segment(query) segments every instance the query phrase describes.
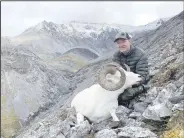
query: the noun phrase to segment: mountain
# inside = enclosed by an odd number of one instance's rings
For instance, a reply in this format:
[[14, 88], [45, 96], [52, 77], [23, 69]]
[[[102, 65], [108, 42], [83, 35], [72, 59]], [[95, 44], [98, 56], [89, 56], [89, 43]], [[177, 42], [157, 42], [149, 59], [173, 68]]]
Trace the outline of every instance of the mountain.
[[113, 38], [118, 31], [136, 32], [147, 31], [158, 27], [167, 20], [165, 19], [160, 19], [156, 21], [143, 26], [133, 26], [114, 24], [103, 24], [91, 23], [79, 22], [73, 21], [67, 24], [56, 24], [52, 22], [50, 22], [44, 21], [34, 26], [29, 28], [26, 30], [21, 34], [11, 39], [12, 43], [15, 45], [20, 45], [28, 48], [40, 57], [46, 57], [43, 55], [53, 54], [57, 52], [62, 54], [63, 53], [73, 48], [81, 47], [84, 48], [89, 48], [95, 51], [100, 55], [114, 48]]
[[11, 42], [11, 38], [7, 37], [1, 37], [1, 46], [9, 45]]
[[[31, 120], [33, 115], [46, 110], [54, 104], [56, 103], [58, 98], [63, 94], [68, 94], [70, 87], [70, 81], [67, 77], [73, 74], [68, 71], [65, 71], [54, 68], [45, 63], [37, 56], [32, 52], [22, 47], [14, 47], [8, 46], [10, 47], [2, 47], [1, 50], [1, 93], [1, 122], [3, 126], [1, 130], [2, 136], [11, 136], [17, 129], [26, 124], [28, 120]], [[17, 128], [12, 130], [12, 127]]]
[[[177, 61], [178, 60], [175, 59], [180, 58], [181, 61], [181, 57], [183, 53], [183, 37], [184, 39], [183, 32], [183, 12], [177, 15], [178, 16], [173, 17], [163, 24], [154, 30], [147, 32], [136, 34], [133, 39], [132, 43], [136, 46], [143, 48], [147, 53], [149, 56], [150, 63], [151, 68], [156, 68], [160, 67], [164, 60], [165, 61], [168, 57], [168, 61], [172, 58]], [[167, 63], [168, 62], [164, 63], [167, 64]]]
[[[125, 123], [125, 127], [123, 126], [117, 129], [110, 129], [108, 126], [109, 120], [100, 123], [93, 126], [85, 122], [82, 126], [76, 127], [72, 126], [72, 120], [73, 120], [69, 106], [72, 99], [78, 92], [95, 83], [95, 77], [101, 66], [105, 62], [110, 59], [110, 52], [108, 57], [104, 58], [86, 66], [77, 71], [72, 78], [72, 83], [77, 86], [75, 90], [71, 94], [68, 99], [64, 99], [64, 103], [59, 103], [46, 115], [41, 117], [43, 119], [36, 119], [33, 124], [24, 129], [17, 137], [18, 138], [33, 136], [39, 136], [44, 138], [49, 137], [77, 137], [77, 135], [96, 138], [112, 136], [114, 138], [118, 136], [135, 138], [139, 133], [139, 137], [150, 137], [157, 138], [163, 130], [165, 122], [164, 117], [172, 116], [176, 116], [174, 110], [182, 110], [182, 100], [177, 100], [176, 104], [169, 104], [169, 98], [173, 98], [175, 96], [180, 96], [183, 92], [183, 81], [184, 75], [182, 70], [183, 66], [183, 42], [182, 44], [183, 36], [183, 19], [184, 11], [169, 20], [154, 30], [138, 33], [134, 36], [132, 41], [135, 46], [141, 47], [145, 50], [149, 57], [150, 73], [154, 73], [153, 77], [150, 81], [151, 89], [145, 94], [141, 95], [138, 101], [135, 100], [131, 101], [132, 108], [130, 109], [120, 106], [117, 112], [118, 116]], [[170, 133], [178, 136], [181, 131], [180, 129], [170, 129], [165, 132], [162, 138], [168, 138]], [[182, 127], [182, 118], [178, 117], [173, 126], [175, 128], [178, 126]], [[165, 113], [161, 115], [164, 118], [160, 118], [160, 113]], [[35, 133], [31, 133], [34, 129]], [[97, 132], [94, 134], [90, 132]]]
[[152, 22], [145, 25], [138, 26], [138, 29], [133, 32], [136, 32], [147, 31], [156, 29], [157, 28], [163, 24], [171, 18], [172, 17], [168, 18], [164, 18], [158, 19]]

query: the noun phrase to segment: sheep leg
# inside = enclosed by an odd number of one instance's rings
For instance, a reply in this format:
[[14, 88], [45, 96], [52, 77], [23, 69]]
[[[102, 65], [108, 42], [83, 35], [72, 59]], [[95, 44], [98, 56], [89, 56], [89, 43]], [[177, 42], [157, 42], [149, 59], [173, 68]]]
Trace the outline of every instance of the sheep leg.
[[123, 122], [119, 120], [115, 112], [117, 110], [112, 110], [110, 113], [113, 119], [113, 120], [109, 125], [109, 127], [113, 129], [116, 128], [117, 128], [123, 125]]
[[114, 109], [110, 111], [110, 113], [113, 119], [113, 121], [120, 121], [117, 116], [115, 112], [117, 111]]
[[77, 123], [78, 125], [82, 123], [84, 120], [84, 116], [82, 114], [78, 113], [77, 114]]

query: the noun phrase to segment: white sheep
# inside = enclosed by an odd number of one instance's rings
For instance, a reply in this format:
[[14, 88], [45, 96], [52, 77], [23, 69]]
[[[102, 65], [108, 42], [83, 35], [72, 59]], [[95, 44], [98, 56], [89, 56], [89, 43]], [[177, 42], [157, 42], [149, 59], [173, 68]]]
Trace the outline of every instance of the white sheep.
[[125, 71], [119, 64], [115, 63], [110, 63], [112, 64], [107, 64], [100, 72], [99, 78], [98, 79], [98, 83], [93, 85], [90, 87], [83, 90], [77, 94], [74, 98], [71, 103], [71, 107], [74, 107], [77, 115], [77, 124], [79, 124], [84, 121], [84, 117], [87, 117], [91, 122], [96, 123], [97, 123], [104, 120], [110, 118], [112, 115], [113, 121], [119, 121], [119, 120], [115, 113], [118, 106], [118, 98], [119, 94], [123, 93], [124, 90], [129, 87], [140, 82], [142, 80], [141, 79], [140, 75], [129, 71]]

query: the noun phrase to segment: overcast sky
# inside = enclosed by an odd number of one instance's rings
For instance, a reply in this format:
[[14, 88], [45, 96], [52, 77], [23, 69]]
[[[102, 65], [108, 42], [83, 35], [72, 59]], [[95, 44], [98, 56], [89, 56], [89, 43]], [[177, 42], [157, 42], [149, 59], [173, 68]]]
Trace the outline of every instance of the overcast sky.
[[143, 2], [125, 2], [127, 1], [121, 2], [117, 1], [113, 2], [114, 1], [105, 2], [101, 1], [101, 2], [84, 2], [76, 1], [78, 2], [70, 1], [71, 2], [63, 1], [58, 1], [53, 2], [49, 1], [35, 2], [37, 1], [28, 2], [24, 1], [6, 2], [2, 1], [1, 4], [1, 36], [15, 36], [23, 32], [27, 28], [36, 24], [44, 20], [54, 22], [58, 24], [66, 23], [74, 20], [77, 21], [81, 21], [97, 23], [110, 23], [108, 24], [114, 23], [128, 25], [133, 25], [137, 26], [140, 25], [144, 25], [157, 19], [161, 18], [170, 17], [175, 15], [183, 11], [183, 1], [173, 2], [166, 1], [160, 2], [155, 2], [151, 1]]

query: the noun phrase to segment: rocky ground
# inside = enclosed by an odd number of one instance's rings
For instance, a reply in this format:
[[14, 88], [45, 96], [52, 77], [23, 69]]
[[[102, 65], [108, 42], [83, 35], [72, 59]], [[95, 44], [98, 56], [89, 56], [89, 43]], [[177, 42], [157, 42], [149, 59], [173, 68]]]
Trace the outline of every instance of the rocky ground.
[[183, 99], [178, 100], [177, 95], [182, 96], [184, 87], [183, 82], [183, 76], [175, 82], [170, 83], [165, 86], [161, 87], [154, 86], [146, 93], [141, 95], [136, 99], [132, 101], [129, 108], [119, 106], [117, 113], [118, 117], [122, 120], [123, 124], [119, 127], [114, 129], [110, 128], [111, 119], [102, 122], [98, 124], [91, 125], [87, 120], [80, 126], [76, 127], [74, 126], [76, 119], [74, 115], [74, 111], [69, 108], [70, 103], [75, 94], [81, 90], [95, 83], [95, 76], [96, 72], [100, 69], [100, 63], [96, 64], [88, 66], [80, 70], [73, 76], [73, 80], [77, 83], [76, 89], [75, 89], [73, 94], [69, 94], [68, 99], [65, 99], [64, 105], [63, 102], [59, 103], [55, 106], [49, 111], [42, 118], [36, 117], [29, 127], [24, 130], [17, 138], [23, 138], [21, 137], [32, 138], [48, 138], [55, 137], [60, 138], [64, 137], [69, 138], [78, 138], [80, 137], [89, 138], [93, 137], [98, 138], [114, 138], [119, 137], [142, 138], [157, 138], [166, 128], [167, 121], [168, 121], [170, 116], [174, 116], [175, 112], [179, 110], [183, 110]]
[[[152, 87], [147, 92], [140, 95], [130, 102], [129, 109], [120, 105], [116, 112], [122, 123], [118, 128], [111, 128], [111, 118], [97, 124], [92, 124], [86, 120], [79, 126], [75, 126], [76, 118], [73, 109], [70, 108], [70, 103], [74, 96], [80, 91], [90, 86], [96, 82], [96, 76], [103, 63], [108, 62], [109, 58], [94, 62], [83, 67], [74, 74], [70, 73], [62, 74], [68, 81], [67, 86], [68, 90], [65, 90], [58, 98], [56, 104], [44, 112], [40, 112], [39, 114], [33, 114], [34, 118], [26, 125], [22, 127], [17, 135], [13, 136], [17, 138], [184, 138], [184, 133], [183, 129], [184, 125], [183, 119], [184, 113], [184, 87], [183, 80], [184, 82], [183, 59], [184, 46], [183, 39], [183, 24], [184, 12], [182, 12], [165, 23], [155, 30], [136, 35], [133, 39], [133, 45], [141, 47], [147, 52], [149, 59], [150, 72], [151, 78], [148, 84]], [[56, 77], [50, 77], [56, 79], [59, 75], [52, 75]], [[52, 82], [49, 86], [53, 86]], [[49, 74], [49, 69], [46, 68]], [[60, 86], [58, 83], [56, 86]]]

